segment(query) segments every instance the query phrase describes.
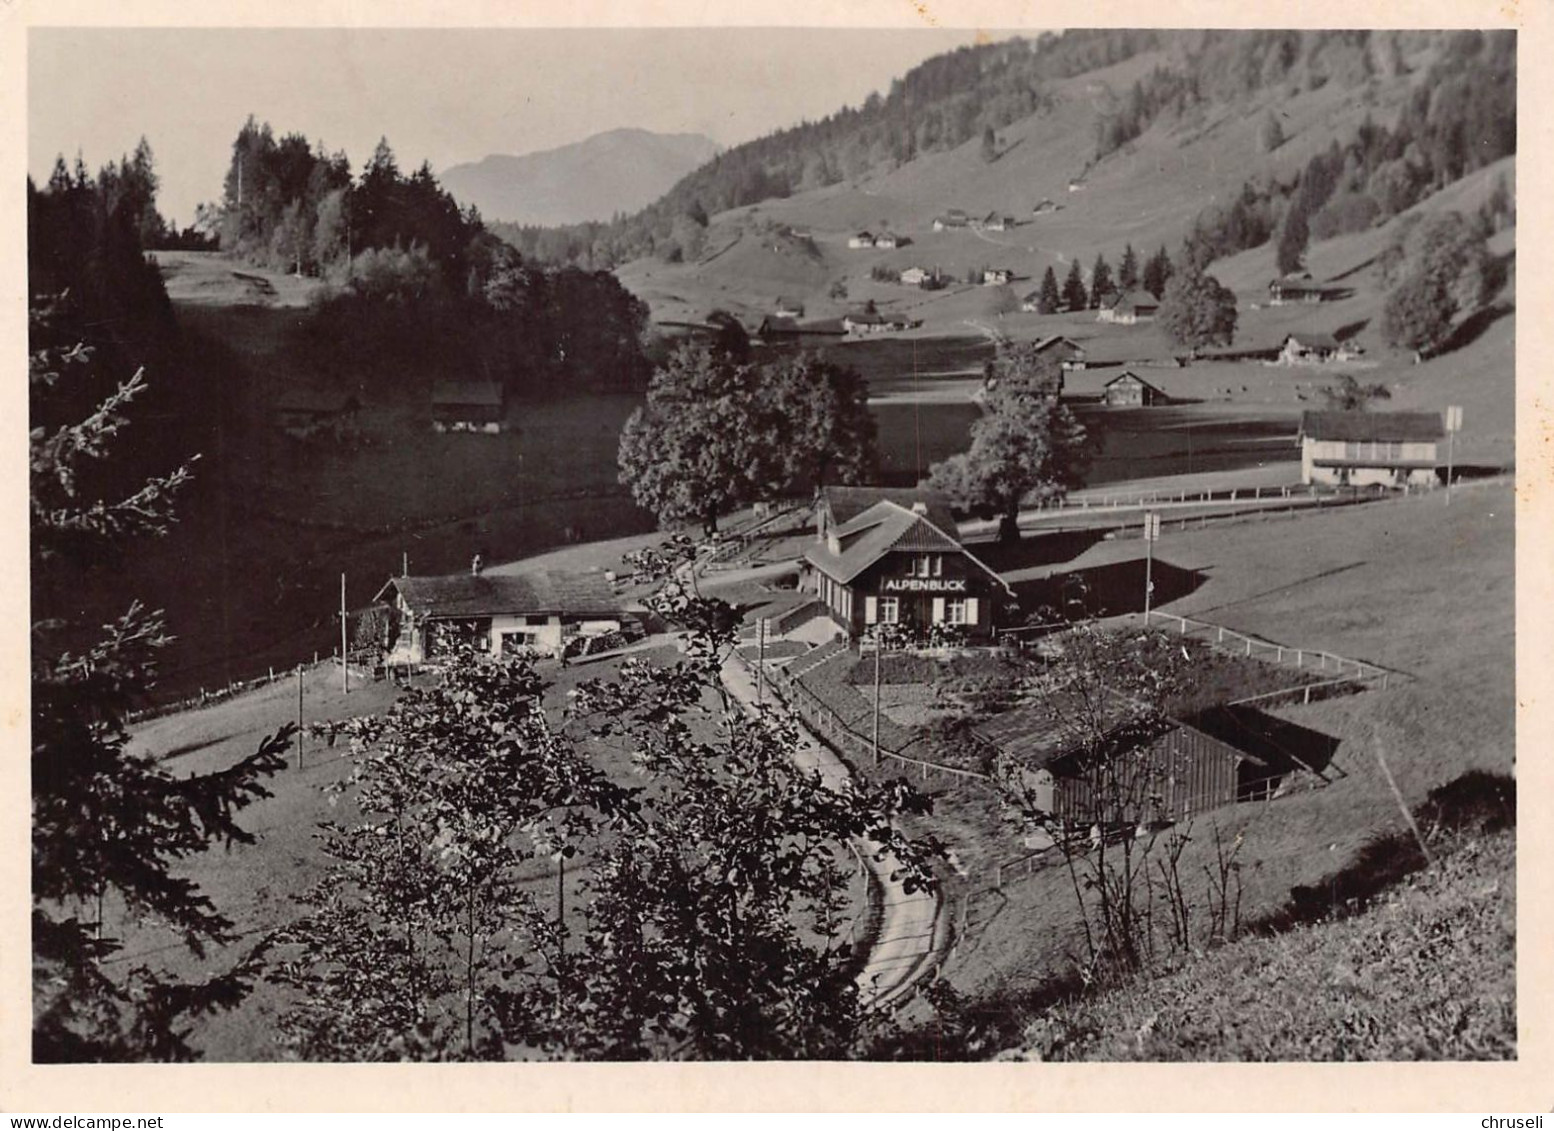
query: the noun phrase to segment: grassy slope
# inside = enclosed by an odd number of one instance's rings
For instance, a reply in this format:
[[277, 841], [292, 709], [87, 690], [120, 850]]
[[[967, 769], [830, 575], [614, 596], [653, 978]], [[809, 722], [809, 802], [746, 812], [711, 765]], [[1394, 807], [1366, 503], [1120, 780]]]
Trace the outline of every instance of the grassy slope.
[[1058, 1007], [1026, 1032], [1034, 1058], [1070, 1060], [1318, 1060], [1503, 1059], [1516, 1057], [1516, 991], [1514, 971], [1505, 956], [1514, 952], [1516, 934], [1514, 837], [1508, 832], [1457, 850], [1436, 870], [1413, 876], [1376, 906], [1350, 919], [1237, 942], [1162, 978], [1109, 992], [1091, 1001]]
[[[620, 268], [622, 281], [651, 304], [655, 317], [675, 317], [721, 305], [761, 316], [778, 294], [805, 300], [813, 317], [842, 308], [825, 297], [833, 282], [844, 281], [851, 301], [875, 298], [929, 320], [929, 329], [944, 332], [967, 318], [986, 314], [988, 297], [975, 288], [930, 296], [868, 281], [870, 267], [938, 266], [958, 275], [977, 265], [1004, 265], [1016, 271], [1023, 294], [1049, 265], [1061, 275], [1075, 256], [1088, 268], [1099, 251], [1115, 266], [1127, 242], [1144, 252], [1178, 244], [1192, 218], [1204, 205], [1231, 197], [1250, 175], [1273, 175], [1289, 182], [1313, 154], [1353, 132], [1369, 112], [1377, 122], [1390, 122], [1407, 91], [1406, 80], [1378, 84], [1370, 106], [1359, 90], [1269, 91], [1261, 100], [1196, 110], [1180, 120], [1163, 120], [1088, 171], [1084, 192], [1067, 192], [1068, 181], [1083, 174], [1093, 153], [1093, 127], [1099, 111], [1161, 60], [1153, 53], [1051, 85], [1058, 105], [1005, 128], [1000, 158], [986, 163], [977, 138], [951, 151], [925, 155], [891, 171], [734, 210], [715, 216], [702, 262], [677, 265], [641, 262]], [[1020, 226], [1004, 233], [931, 232], [931, 218], [952, 206], [977, 216], [995, 210], [1014, 215]], [[781, 250], [780, 241], [753, 239], [748, 230], [755, 219], [788, 224], [810, 233], [821, 256], [796, 269], [796, 257]], [[887, 228], [914, 241], [894, 251], [849, 251], [846, 237], [860, 228]], [[1272, 154], [1262, 152], [1256, 137], [1266, 108], [1277, 103], [1288, 141]], [[1030, 209], [1044, 197], [1062, 204], [1063, 210], [1034, 218]], [[734, 251], [712, 254], [733, 243]]]

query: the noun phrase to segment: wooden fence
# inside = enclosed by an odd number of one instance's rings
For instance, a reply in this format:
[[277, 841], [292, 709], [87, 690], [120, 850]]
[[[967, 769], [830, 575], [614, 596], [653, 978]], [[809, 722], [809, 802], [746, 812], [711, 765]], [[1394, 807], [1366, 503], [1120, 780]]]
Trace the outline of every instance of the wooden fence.
[[[1158, 620], [1164, 627], [1175, 628], [1182, 636], [1203, 639], [1226, 651], [1292, 665], [1300, 670], [1329, 673], [1329, 683], [1343, 682], [1374, 683], [1385, 689], [1392, 682], [1405, 678], [1404, 673], [1393, 671], [1376, 664], [1346, 657], [1320, 649], [1290, 646], [1248, 635], [1220, 625], [1177, 614], [1152, 611], [1143, 622], [1146, 626]], [[1314, 685], [1302, 685], [1287, 691], [1294, 694]], [[1274, 692], [1269, 697], [1287, 693]]]

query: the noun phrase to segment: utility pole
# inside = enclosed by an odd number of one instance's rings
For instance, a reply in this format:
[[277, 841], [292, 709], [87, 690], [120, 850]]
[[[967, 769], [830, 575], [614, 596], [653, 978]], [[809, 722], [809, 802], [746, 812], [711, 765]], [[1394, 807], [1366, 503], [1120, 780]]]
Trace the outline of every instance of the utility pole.
[[764, 702], [764, 671], [765, 631], [766, 619], [762, 616], [758, 621], [758, 653], [757, 676], [757, 704], [759, 708]]
[[408, 577], [408, 551], [402, 551], [402, 577]]
[[874, 634], [874, 685], [872, 731], [872, 746], [873, 764], [878, 765], [880, 752], [879, 743], [881, 682], [881, 654], [883, 646], [883, 636], [881, 626], [876, 623]]
[[349, 694], [349, 682], [347, 648], [347, 619], [346, 596], [346, 574], [342, 571], [341, 578], [341, 603], [340, 607], [341, 635], [342, 686], [345, 694]]
[[1454, 446], [1455, 436], [1462, 426], [1462, 406], [1453, 405], [1448, 407], [1446, 411], [1445, 425], [1448, 438], [1448, 461], [1446, 483], [1445, 504], [1449, 505], [1451, 501], [1451, 493], [1454, 465]]
[[297, 668], [297, 768], [301, 771], [303, 764], [303, 748], [304, 734], [303, 730], [304, 708], [304, 672], [303, 665], [299, 663]]
[[1144, 597], [1144, 610], [1143, 617], [1145, 626], [1148, 627], [1151, 610], [1153, 585], [1152, 578], [1152, 546], [1159, 536], [1160, 520], [1158, 512], [1149, 511], [1144, 514], [1144, 539], [1146, 543], [1146, 579]]

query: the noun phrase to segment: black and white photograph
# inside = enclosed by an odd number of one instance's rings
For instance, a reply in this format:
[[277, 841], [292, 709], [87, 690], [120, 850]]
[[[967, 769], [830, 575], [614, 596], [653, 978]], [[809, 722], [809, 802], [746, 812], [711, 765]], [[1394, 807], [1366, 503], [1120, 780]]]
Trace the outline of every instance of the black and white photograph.
[[990, 27], [923, 17], [809, 26], [52, 26], [37, 7], [25, 32], [25, 272], [30, 690], [29, 865], [15, 873], [31, 899], [11, 967], [30, 956], [30, 1064], [847, 1061], [1019, 1065], [1033, 1074], [1070, 1062], [1514, 1062], [1518, 1060], [1517, 557], [1528, 497], [1517, 466], [1518, 29], [1514, 23], [1344, 27], [1041, 26], [1035, 9]]

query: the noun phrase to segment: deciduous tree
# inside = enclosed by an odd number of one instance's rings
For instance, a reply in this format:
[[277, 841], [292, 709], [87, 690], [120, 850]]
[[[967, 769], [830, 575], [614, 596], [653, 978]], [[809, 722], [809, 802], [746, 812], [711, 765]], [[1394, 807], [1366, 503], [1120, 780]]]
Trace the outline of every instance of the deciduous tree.
[[1061, 387], [1061, 369], [1049, 354], [1036, 353], [1032, 343], [1002, 344], [999, 357], [989, 364], [982, 416], [972, 425], [970, 449], [932, 466], [929, 485], [946, 493], [960, 508], [993, 513], [1000, 518], [1000, 540], [1017, 541], [1019, 509], [1027, 503], [1059, 498], [1081, 482], [1089, 461], [1089, 443], [1085, 430], [1056, 396]]
[[1162, 326], [1173, 341], [1193, 351], [1212, 345], [1228, 345], [1232, 342], [1237, 322], [1236, 297], [1213, 276], [1196, 269], [1185, 269], [1170, 279], [1161, 298], [1159, 317]]

